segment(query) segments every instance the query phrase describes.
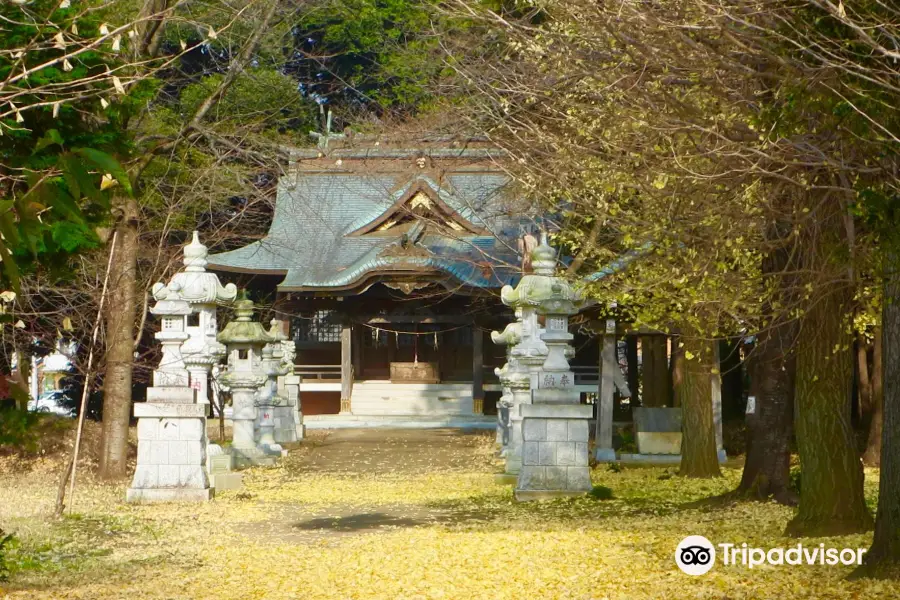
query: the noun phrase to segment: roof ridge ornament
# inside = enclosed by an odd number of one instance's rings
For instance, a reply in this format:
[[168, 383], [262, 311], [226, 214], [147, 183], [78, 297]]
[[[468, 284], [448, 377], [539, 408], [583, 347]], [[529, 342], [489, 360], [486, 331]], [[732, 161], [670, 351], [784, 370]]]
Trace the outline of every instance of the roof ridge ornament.
[[551, 276], [555, 273], [557, 253], [555, 249], [549, 245], [547, 231], [541, 231], [540, 243], [532, 252], [532, 265], [534, 274]]
[[199, 241], [199, 231], [193, 230], [192, 239], [191, 243], [184, 248], [184, 255], [183, 262], [187, 272], [204, 272], [207, 265], [208, 248]]
[[237, 287], [232, 282], [223, 287], [217, 275], [206, 270], [208, 252], [208, 248], [200, 242], [198, 231], [193, 231], [192, 240], [183, 250], [183, 263], [186, 267], [181, 271], [177, 272], [167, 284], [159, 282], [153, 285], [152, 290], [153, 297], [158, 301], [165, 300], [183, 300], [193, 304], [205, 304], [224, 303], [233, 301], [237, 294]]

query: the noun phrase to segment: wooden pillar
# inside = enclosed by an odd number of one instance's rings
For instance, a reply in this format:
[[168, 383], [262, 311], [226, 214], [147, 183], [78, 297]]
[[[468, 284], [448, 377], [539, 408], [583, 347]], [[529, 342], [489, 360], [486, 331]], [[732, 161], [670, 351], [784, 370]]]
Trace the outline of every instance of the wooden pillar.
[[631, 392], [631, 400], [630, 407], [642, 406], [639, 390], [638, 350], [638, 335], [626, 335], [625, 339], [626, 343], [627, 381]]
[[354, 372], [353, 374], [352, 353], [352, 328], [350, 324], [346, 323], [342, 325], [341, 338], [341, 413], [351, 413], [351, 400]]
[[473, 323], [473, 377], [472, 381], [473, 407], [473, 413], [478, 414], [483, 414], [484, 391], [483, 386], [483, 344], [484, 332]]
[[601, 347], [599, 364], [601, 377], [599, 382], [597, 418], [595, 440], [595, 459], [599, 462], [611, 462], [616, 460], [612, 442], [613, 426], [613, 408], [615, 384], [615, 374], [618, 367], [616, 356], [616, 327], [614, 319], [608, 319], [606, 323], [605, 332], [601, 340]]
[[672, 387], [671, 383], [667, 352], [667, 338], [663, 335], [642, 336], [641, 343], [643, 360], [642, 365], [642, 407], [664, 407], [669, 405]]
[[351, 343], [352, 370], [354, 379], [363, 377], [363, 360], [364, 336], [367, 332], [364, 326], [358, 325], [352, 328]]

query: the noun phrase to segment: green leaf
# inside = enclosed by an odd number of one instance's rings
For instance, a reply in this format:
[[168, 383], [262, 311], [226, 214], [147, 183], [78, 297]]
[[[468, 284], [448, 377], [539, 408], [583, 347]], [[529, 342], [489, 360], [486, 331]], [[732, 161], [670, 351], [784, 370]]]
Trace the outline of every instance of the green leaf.
[[63, 146], [64, 142], [62, 137], [58, 130], [54, 129], [49, 129], [38, 141], [35, 146], [34, 153], [39, 152], [48, 146], [55, 145]]
[[80, 148], [72, 151], [95, 165], [106, 173], [110, 173], [123, 187], [129, 195], [134, 195], [129, 178], [125, 170], [115, 158], [108, 154], [92, 148]]

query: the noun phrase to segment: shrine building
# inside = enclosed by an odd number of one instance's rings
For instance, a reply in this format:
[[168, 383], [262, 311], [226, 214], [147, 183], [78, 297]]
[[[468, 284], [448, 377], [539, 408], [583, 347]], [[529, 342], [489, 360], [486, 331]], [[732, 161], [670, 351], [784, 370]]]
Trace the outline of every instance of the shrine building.
[[[302, 376], [301, 393], [304, 417], [308, 425], [326, 421], [395, 422], [399, 420], [491, 424], [500, 387], [493, 370], [505, 362], [505, 348], [492, 344], [489, 333], [510, 323], [512, 312], [498, 298], [502, 285], [515, 285], [528, 265], [522, 259], [539, 226], [502, 168], [503, 154], [481, 142], [419, 141], [401, 146], [381, 142], [344, 140], [309, 149], [293, 149], [289, 168], [279, 181], [273, 218], [266, 236], [242, 248], [209, 256], [209, 267], [228, 279], [228, 273], [274, 292], [277, 317], [287, 320], [297, 350], [296, 373]], [[584, 393], [597, 391], [597, 340], [578, 335], [574, 344], [578, 352], [573, 362], [577, 385]]]

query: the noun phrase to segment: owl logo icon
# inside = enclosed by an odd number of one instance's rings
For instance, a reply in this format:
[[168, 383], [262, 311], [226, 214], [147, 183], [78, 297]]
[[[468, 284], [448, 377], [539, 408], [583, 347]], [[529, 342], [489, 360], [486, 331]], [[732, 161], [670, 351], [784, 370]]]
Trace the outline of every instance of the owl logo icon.
[[675, 553], [675, 561], [678, 567], [685, 573], [691, 575], [702, 575], [708, 572], [713, 566], [715, 562], [715, 549], [712, 543], [706, 538], [702, 536], [693, 535], [685, 538], [678, 544]]

